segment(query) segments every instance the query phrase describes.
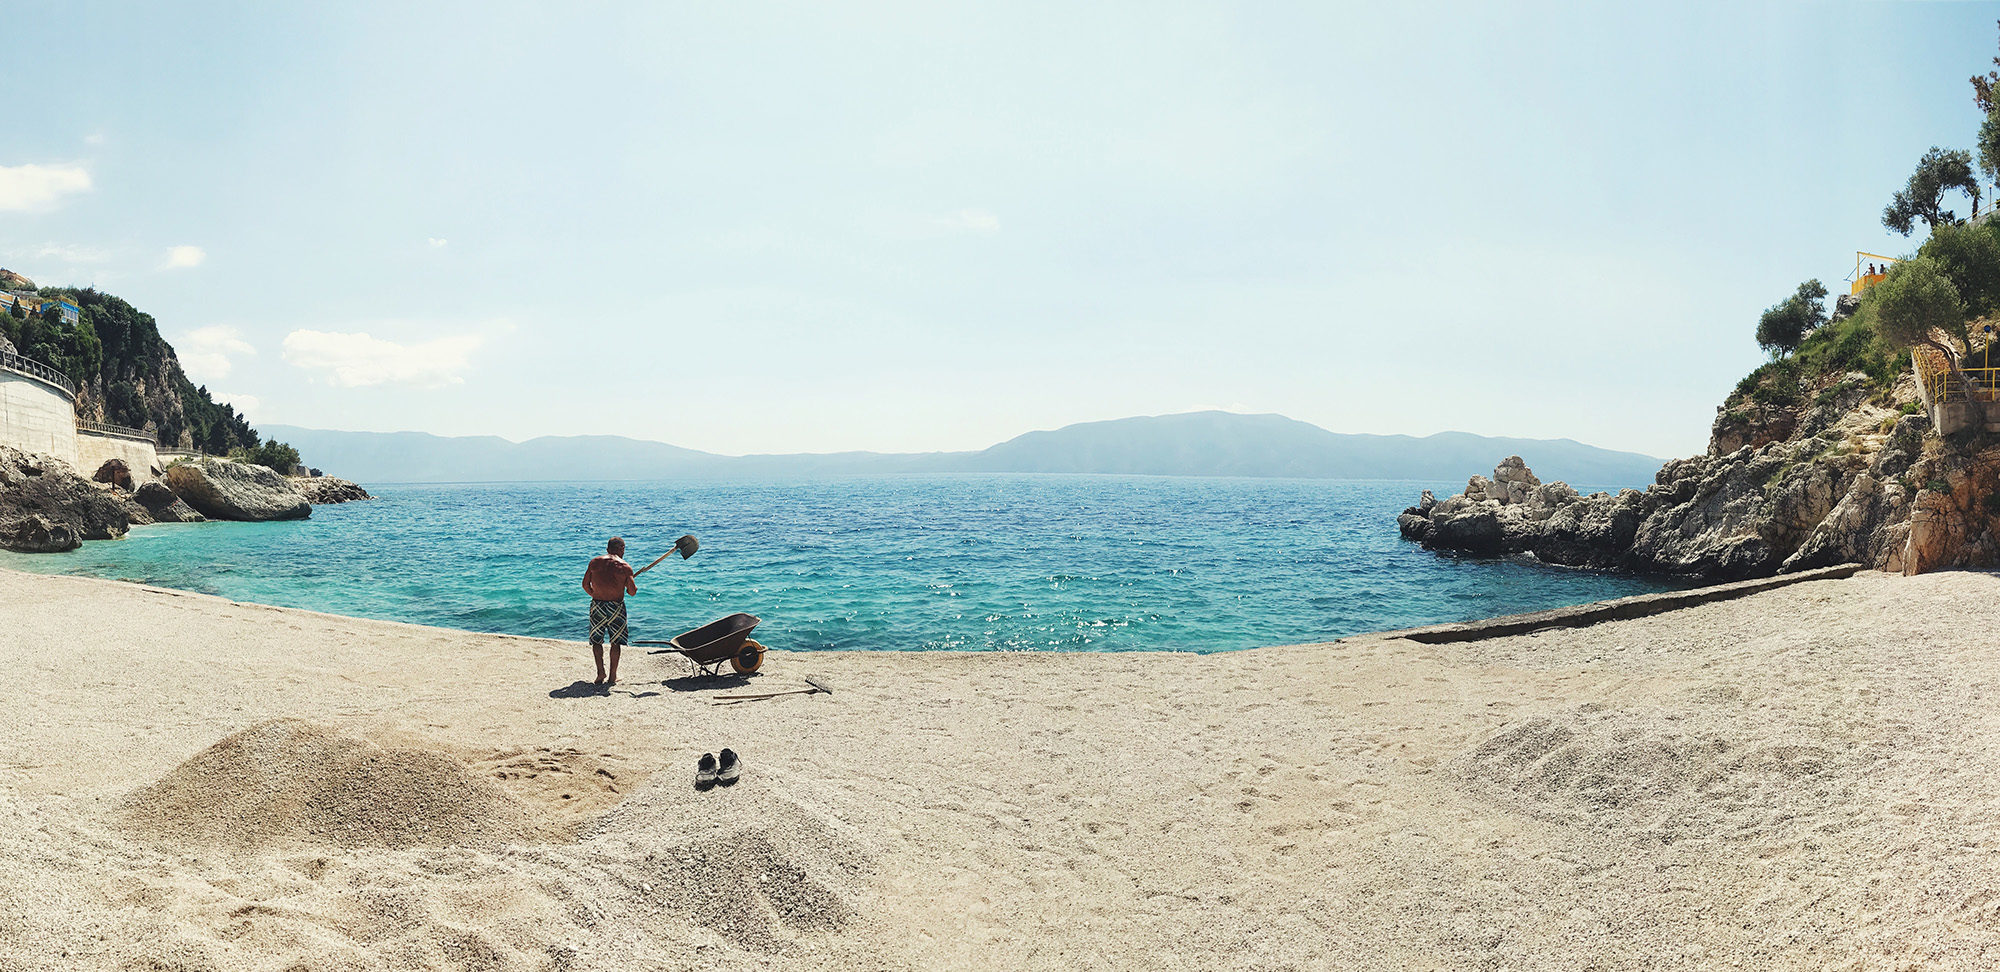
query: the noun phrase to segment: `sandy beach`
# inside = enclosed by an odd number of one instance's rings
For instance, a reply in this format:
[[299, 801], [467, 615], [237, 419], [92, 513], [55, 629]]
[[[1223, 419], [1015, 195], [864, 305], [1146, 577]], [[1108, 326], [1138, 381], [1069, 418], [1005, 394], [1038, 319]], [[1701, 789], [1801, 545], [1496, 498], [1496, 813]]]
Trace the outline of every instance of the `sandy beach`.
[[[2000, 958], [2000, 719], [1993, 702], [2000, 579], [1981, 572], [1821, 581], [1632, 621], [1446, 646], [1382, 636], [1206, 656], [1159, 654], [772, 653], [754, 686], [772, 691], [822, 677], [836, 692], [720, 706], [674, 657], [633, 649], [612, 692], [590, 693], [583, 645], [357, 620], [106, 581], [0, 572], [0, 969], [1321, 969], [1991, 968]], [[737, 786], [696, 792], [695, 759], [727, 745], [745, 756]]]

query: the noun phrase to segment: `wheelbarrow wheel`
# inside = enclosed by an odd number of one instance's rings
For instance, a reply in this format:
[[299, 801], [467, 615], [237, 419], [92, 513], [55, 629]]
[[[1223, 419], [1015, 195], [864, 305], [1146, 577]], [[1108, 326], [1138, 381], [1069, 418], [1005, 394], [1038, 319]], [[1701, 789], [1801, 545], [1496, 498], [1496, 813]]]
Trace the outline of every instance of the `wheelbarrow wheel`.
[[746, 640], [742, 648], [730, 660], [733, 670], [740, 674], [748, 674], [756, 672], [761, 666], [766, 648], [755, 640]]

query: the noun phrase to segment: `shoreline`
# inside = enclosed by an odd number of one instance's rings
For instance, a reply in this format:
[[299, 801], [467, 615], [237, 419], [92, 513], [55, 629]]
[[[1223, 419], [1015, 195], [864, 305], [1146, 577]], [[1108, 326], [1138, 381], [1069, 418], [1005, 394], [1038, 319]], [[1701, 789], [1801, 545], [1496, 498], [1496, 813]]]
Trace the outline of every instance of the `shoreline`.
[[[1762, 583], [1778, 586], [1802, 579], [1794, 574], [1775, 577], [1660, 590], [1649, 593], [1579, 602], [1535, 611], [1495, 615], [1454, 622], [1436, 622], [1403, 628], [1369, 630], [1328, 637], [1319, 641], [1300, 641], [1207, 650], [1165, 647], [1079, 648], [820, 648], [800, 650], [806, 654], [849, 651], [907, 654], [1154, 654], [1221, 655], [1283, 647], [1300, 647], [1395, 635], [1407, 631], [1442, 631], [1471, 628], [1532, 616], [1560, 616], [1608, 604], [1681, 597], [1710, 588]], [[155, 582], [130, 578], [102, 577], [87, 573], [30, 570], [0, 562], [0, 573], [15, 573], [29, 576], [70, 578], [133, 586], [186, 595], [213, 598], [231, 604], [303, 612], [331, 617], [409, 625], [470, 635], [516, 638], [579, 644], [582, 640], [448, 627], [392, 618], [342, 614], [313, 608], [234, 599], [224, 595], [172, 587]], [[1540, 569], [1617, 574], [1613, 571], [1529, 562], [1528, 566]], [[67, 555], [6, 552], [0, 557], [47, 558]], [[198, 524], [146, 524], [133, 530], [202, 525]], [[1813, 577], [1824, 576], [1840, 567], [1811, 572]]]

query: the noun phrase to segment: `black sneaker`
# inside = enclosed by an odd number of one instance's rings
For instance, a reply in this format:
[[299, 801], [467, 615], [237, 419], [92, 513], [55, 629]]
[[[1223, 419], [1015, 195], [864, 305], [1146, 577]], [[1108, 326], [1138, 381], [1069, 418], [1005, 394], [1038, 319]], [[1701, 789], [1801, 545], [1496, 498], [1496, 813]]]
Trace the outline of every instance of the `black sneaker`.
[[733, 750], [725, 748], [720, 751], [720, 763], [715, 775], [716, 782], [722, 785], [730, 785], [736, 783], [740, 776], [742, 767], [741, 761]]
[[[718, 768], [717, 759], [714, 754], [705, 754], [700, 758], [695, 786], [699, 790], [705, 790], [715, 785], [718, 778]], [[725, 755], [734, 756], [725, 750]]]

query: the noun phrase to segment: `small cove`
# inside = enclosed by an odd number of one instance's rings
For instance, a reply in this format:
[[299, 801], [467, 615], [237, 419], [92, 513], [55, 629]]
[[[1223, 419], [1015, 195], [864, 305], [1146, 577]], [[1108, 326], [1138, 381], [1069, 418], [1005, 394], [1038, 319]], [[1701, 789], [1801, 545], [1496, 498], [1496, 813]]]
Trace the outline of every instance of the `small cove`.
[[671, 559], [643, 577], [630, 606], [634, 638], [666, 638], [725, 614], [746, 610], [765, 619], [756, 636], [770, 647], [793, 650], [1232, 650], [1527, 611], [1682, 586], [1671, 582], [1507, 560], [1461, 560], [1437, 556], [1399, 538], [1393, 517], [1428, 487], [1445, 496], [1463, 484], [1367, 481], [1025, 475], [964, 475], [735, 482], [691, 481], [370, 486], [374, 501], [317, 507], [309, 521], [148, 526], [65, 555], [0, 554], [0, 567], [131, 580], [252, 602], [468, 630], [581, 640], [587, 603], [578, 584], [584, 565], [613, 533], [627, 537], [635, 566], [659, 556], [682, 532], [699, 535], [703, 549], [693, 560]]

